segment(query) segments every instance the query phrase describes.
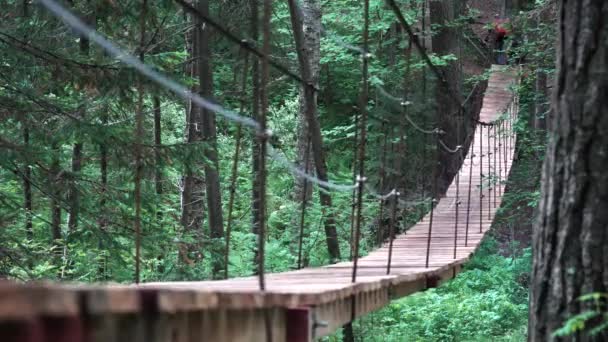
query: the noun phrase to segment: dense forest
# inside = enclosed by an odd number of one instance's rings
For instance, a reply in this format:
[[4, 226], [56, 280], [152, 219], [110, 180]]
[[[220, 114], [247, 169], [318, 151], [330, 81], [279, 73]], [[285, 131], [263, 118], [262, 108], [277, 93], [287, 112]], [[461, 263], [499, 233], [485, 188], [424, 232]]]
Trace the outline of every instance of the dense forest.
[[492, 64], [506, 64], [520, 81], [511, 89], [519, 99], [515, 161], [492, 229], [462, 274], [443, 286], [397, 300], [325, 339], [332, 341], [540, 341], [552, 339], [601, 340], [607, 329], [607, 241], [606, 117], [608, 6], [601, 0], [578, 1], [526, 0], [293, 0], [281, 1], [259, 0], [0, 0], [0, 279], [124, 283], [220, 279], [285, 271], [357, 259], [418, 222], [446, 191], [463, 163], [463, 152], [469, 148]]

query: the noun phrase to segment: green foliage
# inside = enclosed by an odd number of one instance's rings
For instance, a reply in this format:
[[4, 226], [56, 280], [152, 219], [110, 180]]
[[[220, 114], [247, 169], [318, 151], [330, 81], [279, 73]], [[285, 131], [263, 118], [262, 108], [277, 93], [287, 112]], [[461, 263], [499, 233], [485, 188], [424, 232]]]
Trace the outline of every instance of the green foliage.
[[554, 332], [552, 336], [559, 337], [563, 337], [575, 335], [586, 334], [590, 336], [595, 336], [608, 330], [608, 294], [604, 293], [591, 293], [579, 297], [577, 301], [591, 309], [582, 312], [571, 317], [565, 322], [563, 326]]
[[[529, 277], [531, 266], [531, 253], [529, 249], [524, 252], [522, 256], [514, 259], [497, 255], [498, 248], [496, 242], [490, 239], [486, 239], [476, 254], [457, 277], [438, 288], [415, 294], [393, 302], [387, 307], [357, 321], [355, 327], [357, 333], [363, 333], [368, 341], [525, 341], [528, 309], [528, 295], [527, 282], [522, 280]], [[331, 341], [338, 338], [339, 334], [327, 339]]]

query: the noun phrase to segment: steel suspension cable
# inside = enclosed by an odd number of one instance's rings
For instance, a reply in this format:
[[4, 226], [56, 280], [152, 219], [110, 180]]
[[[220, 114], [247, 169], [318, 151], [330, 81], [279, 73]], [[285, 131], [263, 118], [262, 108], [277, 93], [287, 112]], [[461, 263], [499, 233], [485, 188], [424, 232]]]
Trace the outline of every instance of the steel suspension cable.
[[396, 228], [397, 222], [396, 216], [400, 193], [397, 191], [392, 201], [391, 208], [391, 214], [389, 232], [389, 246], [387, 264], [386, 274], [389, 275], [391, 271], [392, 261], [393, 247]]
[[494, 150], [493, 161], [494, 165], [493, 169], [494, 175], [494, 208], [496, 208], [497, 204], [497, 190], [499, 178], [499, 176], [497, 176], [497, 156], [498, 152], [497, 145], [497, 127], [495, 123], [492, 127], [493, 127], [493, 145]]
[[[266, 170], [267, 142], [268, 136], [265, 134], [260, 134], [256, 137], [259, 139], [259, 171], [257, 176], [258, 180], [258, 191], [259, 195], [258, 204], [259, 215], [258, 240], [258, 253], [259, 257], [258, 264], [258, 278], [260, 290], [264, 292], [266, 288], [265, 279], [265, 243], [266, 215]], [[267, 56], [270, 50], [270, 27], [271, 11], [272, 5], [271, 0], [263, 0], [263, 30], [263, 50], [266, 56], [262, 58], [261, 69], [260, 96], [261, 109], [259, 121], [262, 133], [266, 131], [267, 112], [269, 107], [268, 98], [269, 65]]]
[[[460, 197], [460, 175], [462, 166], [462, 148], [459, 148], [458, 155], [458, 164], [459, 168], [456, 172], [456, 178], [455, 176], [456, 186], [456, 199], [455, 197], [456, 205], [455, 210], [454, 233], [454, 239], [453, 258], [456, 259], [457, 253], [457, 243], [458, 235], [459, 219]], [[457, 142], [460, 143], [461, 128], [461, 121], [462, 115], [457, 116]]]
[[[143, 116], [144, 94], [142, 77], [137, 77], [137, 101], [135, 130], [134, 133], [136, 140], [134, 148], [135, 166], [134, 195], [135, 217], [134, 223], [135, 245], [135, 275], [134, 280], [136, 284], [140, 284], [141, 244], [141, 184], [143, 172], [142, 139], [144, 134], [143, 123]], [[140, 49], [139, 58], [142, 63], [144, 62], [144, 51], [143, 47], [145, 43], [146, 28], [145, 21], [147, 13], [147, 0], [143, 0], [140, 15]]]
[[498, 192], [499, 196], [502, 196], [502, 178], [503, 180], [502, 171], [502, 161], [503, 157], [502, 138], [503, 133], [502, 129], [504, 122], [502, 119], [499, 124], [498, 137], [498, 167], [499, 171], [498, 184]]
[[[349, 260], [353, 260], [354, 243], [353, 245], [355, 220], [356, 207], [356, 203], [357, 187], [352, 188], [351, 209], [351, 222], [350, 226], [349, 253]], [[355, 111], [355, 130], [353, 146], [353, 174], [352, 178], [356, 180], [358, 168], [358, 160], [357, 156], [358, 154], [359, 118], [359, 114]]]
[[[388, 129], [383, 121], [382, 125], [383, 139], [381, 156], [380, 173], [380, 191], [384, 191], [386, 174], [385, 168], [387, 151], [387, 143], [389, 134], [388, 133]], [[382, 225], [384, 213], [384, 204], [385, 200], [381, 197], [379, 200], [379, 211], [378, 224], [377, 241], [377, 245], [381, 246], [384, 238], [384, 230]]]
[[436, 76], [442, 87], [444, 87], [451, 100], [460, 107], [463, 108], [464, 106], [449, 84], [442, 73], [431, 60], [412, 28], [407, 22], [395, 0], [387, 0], [388, 3], [398, 20], [398, 21], [410, 38], [410, 40], [417, 49], [424, 61]]
[[238, 45], [242, 48], [248, 51], [261, 60], [266, 59], [270, 65], [282, 73], [290, 77], [302, 85], [316, 89], [313, 84], [310, 84], [306, 82], [299, 76], [289, 70], [288, 67], [284, 66], [270, 58], [270, 55], [262, 49], [260, 50], [254, 46], [255, 42], [245, 39], [237, 37], [237, 36], [208, 15], [200, 11], [191, 4], [184, 0], [173, 0], [177, 3], [185, 10], [210, 26], [214, 28], [214, 30], [221, 34], [232, 42]]
[[[508, 138], [509, 130], [508, 126], [509, 124], [507, 119], [505, 119], [503, 126], [503, 158], [505, 174], [505, 180], [507, 180], [508, 176], [507, 171], [508, 159], [507, 161], [508, 155]], [[505, 190], [506, 188], [506, 183], [505, 185]], [[503, 190], [503, 195], [504, 193], [504, 188]]]
[[370, 56], [368, 51], [369, 29], [369, 0], [364, 0], [364, 19], [363, 42], [363, 46], [365, 53], [362, 57], [362, 89], [360, 109], [361, 109], [361, 132], [359, 150], [359, 172], [357, 181], [358, 185], [356, 216], [354, 242], [353, 265], [351, 282], [355, 284], [357, 277], [357, 271], [359, 252], [360, 235], [362, 216], [362, 208], [364, 184], [366, 180], [364, 177], [365, 171], [365, 150], [367, 131], [367, 116], [368, 94], [368, 64]]
[[[258, 122], [251, 118], [240, 115], [194, 93], [187, 88], [161, 74], [148, 65], [140, 62], [138, 58], [127, 52], [100, 35], [63, 7], [58, 4], [55, 0], [40, 0], [40, 3], [46, 7], [52, 14], [59, 18], [68, 26], [72, 28], [78, 33], [87, 36], [89, 40], [97, 44], [101, 47], [113, 57], [130, 66], [152, 81], [169, 90], [184, 100], [191, 101], [198, 106], [209, 110], [221, 116], [230, 121], [240, 124], [253, 130], [256, 134], [269, 136], [273, 133], [268, 130], [262, 131]], [[354, 184], [342, 185], [327, 181], [322, 180], [312, 175], [304, 173], [302, 170], [295, 166], [284, 157], [275, 151], [272, 146], [268, 146], [269, 156], [283, 165], [293, 174], [300, 177], [304, 177], [321, 186], [339, 191], [350, 191], [357, 186]]]
[[479, 233], [482, 234], [483, 222], [483, 185], [484, 183], [483, 164], [484, 155], [483, 150], [483, 131], [484, 125], [478, 125], [480, 132], [479, 136], [480, 136], [479, 142], [480, 144], [480, 169], [479, 177], [480, 175], [479, 192], [479, 209], [480, 213], [479, 218]]
[[[475, 149], [475, 135], [473, 135], [473, 139], [470, 146], [469, 153], [469, 179], [467, 199], [467, 212], [466, 216], [465, 239], [465, 247], [469, 246], [468, 245], [469, 227], [470, 219], [471, 199], [472, 185], [473, 163], [474, 157], [476, 156]], [[476, 126], [479, 127], [481, 126]]]
[[[266, 160], [267, 154], [267, 143], [269, 136], [265, 133], [267, 130], [267, 115], [269, 108], [269, 95], [268, 91], [269, 77], [269, 62], [271, 35], [272, 0], [263, 0], [263, 51], [265, 56], [262, 60], [261, 67], [261, 82], [260, 97], [261, 101], [260, 122], [260, 127], [263, 134], [259, 134], [260, 148], [259, 161], [260, 169], [258, 182], [259, 186], [259, 215], [258, 248], [259, 254], [258, 271], [259, 287], [262, 292], [266, 291], [265, 274], [265, 250], [266, 228], [266, 192], [267, 188], [266, 184], [267, 178], [266, 174], [267, 170]], [[273, 339], [270, 312], [264, 309], [264, 319], [266, 338], [267, 342], [272, 342]]]
[[[393, 245], [394, 245], [395, 233], [398, 224], [396, 215], [397, 213], [400, 194], [399, 190], [399, 184], [395, 184], [396, 189], [395, 196], [392, 202], [389, 232], [389, 248], [388, 253], [386, 275], [390, 274], [392, 265]], [[406, 139], [405, 125], [402, 123], [398, 125], [399, 131], [399, 136], [398, 155], [394, 160], [394, 169], [401, 174], [402, 164], [402, 159], [406, 152], [405, 138]], [[411, 47], [410, 45], [406, 51], [406, 69], [404, 77], [404, 82], [403, 86], [404, 90], [404, 96], [408, 96], [409, 88], [406, 83], [411, 71]], [[407, 119], [408, 115], [408, 106], [403, 106], [401, 111]], [[423, 134], [424, 140], [429, 135]]]
[[488, 197], [488, 220], [491, 220], [491, 196], [492, 192], [491, 187], [491, 161], [492, 153], [490, 141], [491, 127], [493, 127], [489, 125], [487, 131], [487, 148], [488, 154], [487, 152], [488, 160], [487, 175]]
[[429, 225], [427, 238], [426, 255], [425, 267], [428, 268], [430, 259], [430, 253], [432, 237], [433, 223], [435, 207], [435, 204], [439, 202], [437, 201], [438, 191], [438, 182], [437, 178], [438, 174], [439, 155], [440, 145], [439, 141], [440, 141], [439, 137], [436, 137], [436, 141], [435, 156], [436, 160], [433, 166], [433, 178], [432, 176], [433, 185], [431, 202], [430, 215]]

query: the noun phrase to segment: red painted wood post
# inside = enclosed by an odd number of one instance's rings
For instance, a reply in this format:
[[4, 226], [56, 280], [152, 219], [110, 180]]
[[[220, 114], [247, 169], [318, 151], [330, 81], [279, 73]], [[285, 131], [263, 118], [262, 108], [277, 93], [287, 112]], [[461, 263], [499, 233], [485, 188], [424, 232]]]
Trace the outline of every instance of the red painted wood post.
[[21, 319], [13, 321], [4, 321], [0, 323], [0, 336], [2, 341], [19, 342], [45, 342], [45, 332], [41, 320], [34, 318], [27, 319]]
[[44, 336], [42, 341], [47, 342], [85, 342], [83, 324], [82, 320], [79, 315], [75, 314], [74, 315], [55, 317], [48, 316], [40, 319]]
[[293, 342], [309, 342], [313, 340], [312, 332], [313, 328], [313, 323], [311, 317], [311, 312], [309, 308], [290, 308], [286, 310], [286, 341]]

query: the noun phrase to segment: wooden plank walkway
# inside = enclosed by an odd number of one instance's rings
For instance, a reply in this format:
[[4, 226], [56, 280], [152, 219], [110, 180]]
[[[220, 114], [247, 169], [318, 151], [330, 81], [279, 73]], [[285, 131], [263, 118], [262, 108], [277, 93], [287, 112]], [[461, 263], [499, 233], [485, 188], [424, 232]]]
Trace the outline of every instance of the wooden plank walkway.
[[[23, 285], [16, 286], [12, 283], [0, 283], [0, 339], [6, 342], [6, 321], [17, 322], [26, 317], [28, 324], [10, 328], [23, 334], [38, 329], [48, 335], [48, 328], [60, 336], [78, 328], [82, 338], [69, 341], [93, 340], [106, 341], [120, 340], [165, 341], [265, 341], [266, 322], [274, 341], [306, 341], [331, 333], [347, 322], [386, 305], [391, 300], [431, 287], [455, 276], [477, 247], [488, 229], [501, 202], [504, 184], [491, 185], [487, 179], [505, 179], [511, 167], [515, 142], [503, 133], [510, 132], [509, 120], [497, 125], [502, 112], [513, 113], [516, 102], [508, 88], [515, 78], [502, 67], [493, 65], [483, 105], [471, 148], [457, 177], [435, 207], [429, 253], [429, 266], [425, 266], [431, 214], [394, 239], [391, 271], [387, 275], [388, 244], [359, 259], [356, 284], [351, 283], [352, 262], [343, 262], [328, 266], [266, 275], [266, 292], [260, 292], [257, 277], [246, 277], [219, 281], [152, 283], [135, 286]], [[53, 324], [63, 327], [63, 332], [31, 317], [62, 317]], [[91, 339], [84, 338], [92, 334], [97, 337]]]

